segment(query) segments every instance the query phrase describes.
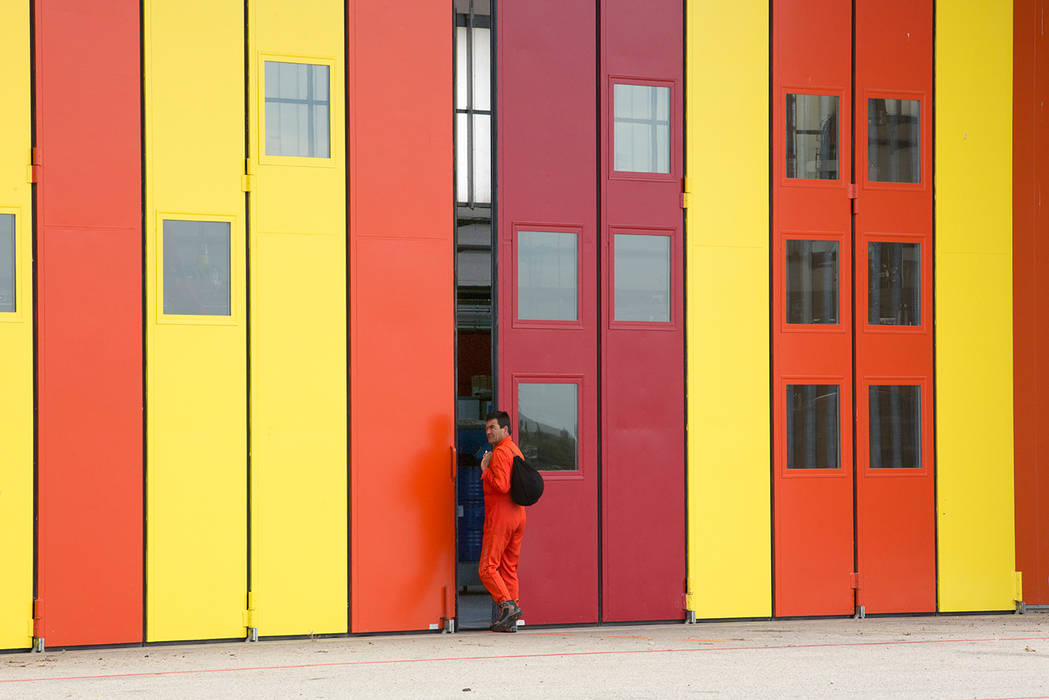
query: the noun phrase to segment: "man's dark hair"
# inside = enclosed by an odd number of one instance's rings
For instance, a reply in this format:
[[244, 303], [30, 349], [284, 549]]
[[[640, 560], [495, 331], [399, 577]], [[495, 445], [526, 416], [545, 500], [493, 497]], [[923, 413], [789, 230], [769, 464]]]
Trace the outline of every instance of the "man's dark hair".
[[507, 412], [499, 410], [493, 410], [486, 415], [485, 422], [496, 420], [501, 428], [507, 429], [508, 432], [512, 432], [510, 424], [510, 417]]

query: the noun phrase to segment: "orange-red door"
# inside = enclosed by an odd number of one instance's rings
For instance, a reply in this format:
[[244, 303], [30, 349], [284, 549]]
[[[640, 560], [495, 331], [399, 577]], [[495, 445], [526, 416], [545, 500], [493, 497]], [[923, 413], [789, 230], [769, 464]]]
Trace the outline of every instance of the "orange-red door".
[[778, 616], [851, 613], [853, 609], [853, 525], [851, 229], [849, 201], [851, 166], [851, 5], [839, 0], [780, 0], [774, 3], [773, 31], [772, 232], [774, 579], [774, 612]]
[[930, 1], [896, 0], [858, 0], [855, 5], [856, 138], [855, 264], [856, 502], [858, 585], [856, 602], [871, 613], [935, 611], [935, 528], [933, 460], [932, 188], [931, 184], [932, 46], [933, 9]]

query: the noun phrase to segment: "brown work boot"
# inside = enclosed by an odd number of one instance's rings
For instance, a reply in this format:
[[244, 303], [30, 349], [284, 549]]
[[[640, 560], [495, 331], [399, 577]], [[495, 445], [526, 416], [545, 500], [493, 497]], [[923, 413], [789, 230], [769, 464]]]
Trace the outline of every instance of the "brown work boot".
[[499, 616], [495, 623], [493, 623], [490, 629], [497, 632], [517, 632], [517, 627], [516, 622], [523, 612], [513, 599], [499, 603]]

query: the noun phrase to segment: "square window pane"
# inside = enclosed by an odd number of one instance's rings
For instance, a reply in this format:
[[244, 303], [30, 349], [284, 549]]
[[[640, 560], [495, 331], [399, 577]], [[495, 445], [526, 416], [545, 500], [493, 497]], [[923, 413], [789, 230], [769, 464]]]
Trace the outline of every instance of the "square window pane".
[[577, 235], [573, 233], [529, 231], [518, 231], [517, 239], [518, 318], [530, 320], [578, 320], [577, 292]]
[[330, 133], [329, 66], [270, 61], [265, 61], [265, 111], [266, 155], [328, 158], [330, 154]]
[[175, 220], [164, 220], [163, 225], [163, 252], [164, 314], [195, 315], [230, 316], [230, 224], [226, 222], [210, 222]]
[[669, 236], [655, 235], [614, 234], [614, 319], [619, 321], [670, 322], [671, 269], [671, 240]]
[[869, 389], [869, 424], [870, 468], [921, 468], [921, 387], [916, 385], [871, 385]]
[[662, 173], [670, 173], [670, 88], [657, 86], [614, 84], [614, 167], [615, 171]]
[[919, 183], [921, 178], [920, 155], [920, 100], [874, 98], [868, 100], [868, 177], [869, 181], [886, 182]]
[[869, 242], [868, 247], [868, 325], [892, 325], [917, 326], [921, 324], [920, 303], [920, 273], [921, 265], [920, 243], [880, 242]]
[[835, 324], [839, 322], [839, 243], [834, 241], [787, 240], [786, 244], [787, 252], [786, 277], [787, 323], [798, 324]]
[[787, 469], [819, 469], [840, 467], [840, 385], [786, 385]]
[[12, 313], [16, 311], [16, 259], [15, 236], [15, 216], [11, 214], [0, 214], [0, 313]]
[[838, 133], [838, 96], [786, 94], [786, 176], [790, 178], [835, 180], [839, 178]]
[[578, 385], [574, 383], [520, 383], [518, 387], [518, 420], [517, 442], [526, 460], [538, 470], [557, 471], [578, 471]]

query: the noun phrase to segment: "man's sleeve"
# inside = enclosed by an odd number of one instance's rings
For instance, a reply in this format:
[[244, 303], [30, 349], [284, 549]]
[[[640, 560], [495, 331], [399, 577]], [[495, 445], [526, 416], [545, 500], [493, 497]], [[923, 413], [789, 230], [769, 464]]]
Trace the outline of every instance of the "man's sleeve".
[[510, 489], [510, 480], [512, 468], [512, 457], [509, 450], [501, 450], [493, 450], [491, 462], [489, 466], [482, 474], [482, 480], [493, 490], [500, 493], [507, 493]]

